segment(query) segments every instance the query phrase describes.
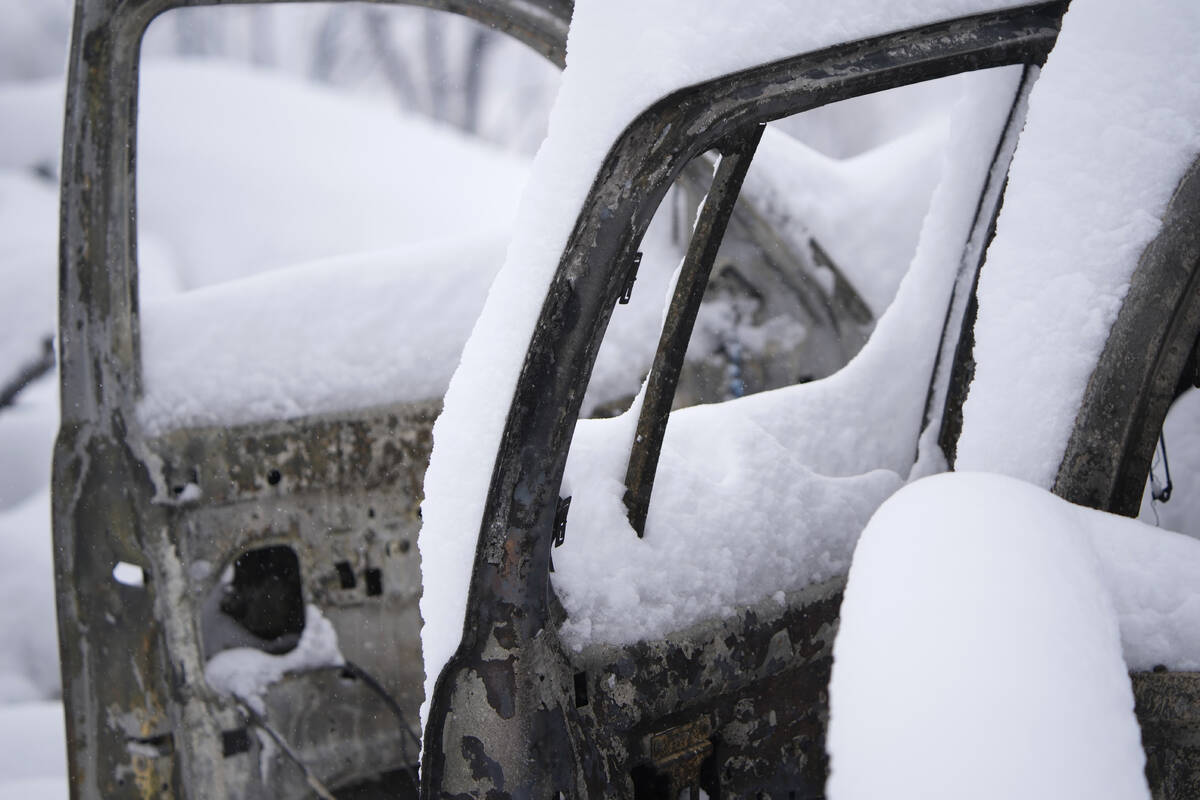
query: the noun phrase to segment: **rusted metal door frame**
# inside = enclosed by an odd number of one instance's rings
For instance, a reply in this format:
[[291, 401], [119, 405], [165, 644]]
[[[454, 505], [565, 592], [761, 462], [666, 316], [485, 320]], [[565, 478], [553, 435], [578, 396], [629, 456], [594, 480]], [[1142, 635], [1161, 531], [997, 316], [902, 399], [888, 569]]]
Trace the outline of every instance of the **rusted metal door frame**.
[[[68, 773], [73, 798], [299, 796], [310, 790], [310, 775], [268, 775], [270, 747], [248, 732], [247, 709], [216, 695], [204, 682], [205, 652], [200, 630], [204, 595], [237, 552], [253, 546], [295, 545], [304, 574], [304, 601], [336, 596], [379, 617], [402, 608], [416, 633], [419, 580], [412, 540], [436, 401], [226, 429], [190, 429], [150, 438], [140, 427], [135, 409], [142, 390], [138, 316], [135, 188], [138, 75], [142, 36], [155, 16], [175, 8], [249, 3], [245, 0], [77, 0], [69, 65], [61, 187], [59, 342], [62, 421], [55, 449], [52, 502], [60, 650], [68, 744]], [[379, 697], [368, 701], [361, 682], [326, 671], [287, 684], [296, 712], [275, 723], [288, 734], [311, 734], [308, 741], [291, 743], [328, 776], [346, 780], [401, 765], [415, 755], [397, 753], [407, 738]], [[460, 14], [511, 35], [561, 67], [572, 2], [564, 0], [390, 0]], [[355, 560], [349, 588], [337, 584], [331, 558]], [[418, 650], [408, 653], [416, 695], [403, 699], [411, 706], [420, 699], [420, 662]], [[315, 704], [329, 711], [328, 732], [304, 717]], [[122, 562], [141, 574], [137, 582], [115, 580], [113, 569]], [[412, 585], [377, 591], [381, 576], [396, 574]]]
[[[510, 407], [480, 527], [461, 644], [437, 679], [425, 735], [422, 796], [430, 798], [496, 791], [503, 796], [628, 797], [634, 768], [667, 767], [653, 762], [655, 733], [687, 726], [706, 713], [719, 723], [744, 699], [764, 719], [769, 710], [787, 732], [774, 751], [748, 752], [751, 761], [774, 761], [760, 785], [820, 793], [823, 785], [823, 695], [841, 585], [838, 579], [790, 599], [786, 612], [770, 615], [756, 607], [731, 622], [710, 621], [666, 640], [572, 657], [557, 639], [548, 569], [566, 457], [595, 355], [639, 242], [666, 191], [690, 160], [753, 126], [843, 99], [970, 70], [1043, 61], [1056, 38], [1065, 3], [1046, 3], [932, 24], [786, 59], [675, 92], [643, 112], [615, 142], [598, 173], [549, 288]], [[772, 705], [767, 698], [785, 685], [789, 703]], [[787, 639], [786, 657], [772, 658], [771, 643]], [[787, 751], [798, 740], [815, 750], [805, 753]], [[738, 631], [717, 636], [725, 623]], [[679, 787], [675, 777], [661, 791]]]

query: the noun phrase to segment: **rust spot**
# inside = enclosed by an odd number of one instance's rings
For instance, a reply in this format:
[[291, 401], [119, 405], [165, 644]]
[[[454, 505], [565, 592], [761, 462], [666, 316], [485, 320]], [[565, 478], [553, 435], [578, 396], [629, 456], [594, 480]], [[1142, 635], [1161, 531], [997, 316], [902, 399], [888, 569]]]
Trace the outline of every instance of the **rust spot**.
[[503, 660], [482, 660], [475, 669], [484, 684], [489, 704], [502, 719], [511, 719], [515, 712], [516, 682], [514, 668], [516, 657], [510, 656]]

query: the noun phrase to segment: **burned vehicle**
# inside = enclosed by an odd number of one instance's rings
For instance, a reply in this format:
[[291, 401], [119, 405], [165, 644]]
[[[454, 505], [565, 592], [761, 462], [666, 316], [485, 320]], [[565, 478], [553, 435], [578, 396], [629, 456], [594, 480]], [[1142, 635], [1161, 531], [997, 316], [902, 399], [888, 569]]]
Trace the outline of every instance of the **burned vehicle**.
[[[904, 19], [907, 25], [821, 41], [821, 47], [763, 64], [722, 63], [715, 78], [689, 83], [608, 122], [615, 136], [577, 163], [564, 156], [552, 168], [578, 167], [570, 216], [555, 221], [567, 242], [554, 263], [536, 262], [540, 240], [514, 241], [511, 279], [501, 274], [449, 394], [427, 480], [422, 536], [427, 681], [434, 682], [424, 726], [421, 796], [586, 797], [822, 797], [828, 769], [825, 740], [832, 647], [853, 539], [875, 506], [912, 475], [954, 466], [974, 373], [978, 275], [1005, 199], [1007, 174], [1039, 69], [1057, 42], [1067, 3], [1007, 6], [949, 20]], [[711, 406], [670, 412], [687, 346], [737, 196], [770, 121], [837, 100], [951, 74], [1007, 66], [967, 138], [977, 145], [942, 202], [949, 219], [936, 245], [918, 257], [891, 310], [857, 359], [825, 381], [734, 401], [737, 411]], [[1166, 410], [1179, 391], [1194, 382], [1194, 353], [1200, 322], [1197, 162], [1166, 178], [1163, 221], [1141, 258], [1091, 373], [1067, 443], [1053, 461], [1053, 490], [1074, 502], [1123, 513], [1136, 512]], [[638, 262], [639, 242], [673, 180], [709, 150], [720, 154], [669, 304], [647, 385], [623, 418], [593, 422], [578, 419], [594, 360]], [[1189, 798], [1199, 785], [1194, 672], [1138, 669], [1131, 676], [1154, 797]], [[501, 331], [514, 329], [520, 347], [492, 346]], [[897, 395], [898, 364], [919, 376]], [[495, 385], [513, 389], [508, 406], [495, 410]], [[531, 301], [516, 296], [532, 285], [546, 288]]]
[[[152, 424], [141, 405], [147, 396], [147, 353], [165, 348], [142, 337], [146, 306], [139, 307], [136, 192], [139, 45], [150, 20], [171, 9], [207, 5], [189, 0], [127, 4], [87, 0], [77, 4], [63, 161], [59, 365], [64, 412], [54, 460], [54, 535], [70, 782], [74, 797], [282, 797], [415, 791], [423, 676], [417, 603], [421, 587], [415, 543], [431, 427], [441, 405], [436, 393], [400, 401], [363, 403], [310, 414], [272, 410], [257, 422]], [[728, 244], [750, 254], [726, 271], [727, 296], [751, 305], [750, 318], [791, 316], [806, 323], [812, 335], [775, 350], [747, 348], [691, 359], [681, 370], [689, 403], [717, 400], [827, 374], [853, 356], [873, 315], [813, 236], [798, 245], [781, 240], [771, 218], [748, 199], [737, 207]], [[412, 3], [465, 15], [513, 36], [561, 66], [571, 3]], [[708, 189], [712, 164], [680, 182], [680, 214], [691, 219]], [[828, 278], [829, 291], [805, 275], [816, 270]], [[619, 403], [636, 390], [636, 382], [615, 394]]]
[[[296, 797], [363, 782], [411, 790], [417, 748], [416, 711], [421, 695], [416, 537], [420, 486], [438, 399], [249, 425], [149, 431], [137, 414], [143, 376], [137, 285], [135, 166], [140, 43], [150, 20], [169, 9], [210, 3], [172, 0], [133, 3], [83, 0], [77, 4], [70, 68], [63, 166], [59, 361], [63, 415], [54, 461], [53, 517], [61, 651], [72, 797]], [[417, 3], [468, 16], [516, 37], [550, 60], [561, 63], [570, 3]], [[283, 657], [269, 688], [249, 704], [211, 688], [204, 671], [215, 656], [248, 651]], [[320, 654], [336, 634], [335, 655]]]

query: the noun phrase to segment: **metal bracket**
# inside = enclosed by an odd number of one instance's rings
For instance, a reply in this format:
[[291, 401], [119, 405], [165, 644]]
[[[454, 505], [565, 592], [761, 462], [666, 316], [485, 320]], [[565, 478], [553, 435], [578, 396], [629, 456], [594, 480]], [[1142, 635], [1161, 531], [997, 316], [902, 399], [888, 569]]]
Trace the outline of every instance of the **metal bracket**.
[[553, 547], [560, 547], [565, 541], [565, 536], [567, 519], [572, 497], [568, 497], [559, 499], [556, 511], [553, 533]]
[[643, 255], [640, 251], [635, 253], [631, 264], [626, 275], [621, 294], [618, 299], [618, 304], [627, 304], [630, 302], [634, 285]]

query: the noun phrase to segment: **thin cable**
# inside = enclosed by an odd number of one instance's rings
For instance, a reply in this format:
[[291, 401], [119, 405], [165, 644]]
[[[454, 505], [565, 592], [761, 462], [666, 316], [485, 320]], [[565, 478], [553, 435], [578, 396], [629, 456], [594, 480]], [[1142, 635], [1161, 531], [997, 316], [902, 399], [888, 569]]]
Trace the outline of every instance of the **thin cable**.
[[327, 787], [320, 781], [307, 765], [276, 730], [255, 710], [240, 698], [236, 698], [243, 711], [254, 725], [269, 735], [289, 759], [301, 769], [307, 783], [322, 800], [338, 800]]
[[1169, 465], [1165, 441], [1165, 434], [1160, 433], [1160, 439], [1159, 444], [1161, 451], [1165, 482], [1161, 488], [1156, 487], [1157, 481], [1154, 480], [1153, 470], [1151, 471], [1152, 497], [1154, 501], [1165, 503], [1169, 501], [1171, 497], [1173, 489], [1173, 485], [1170, 474]]
[[[420, 740], [408, 725], [406, 717], [400, 705], [381, 683], [363, 668], [347, 659], [340, 668], [352, 674], [378, 695], [397, 718], [403, 731], [420, 752]], [[415, 787], [419, 787], [418, 779], [408, 755], [408, 749], [402, 736], [401, 745], [401, 755], [404, 762], [404, 767]]]

